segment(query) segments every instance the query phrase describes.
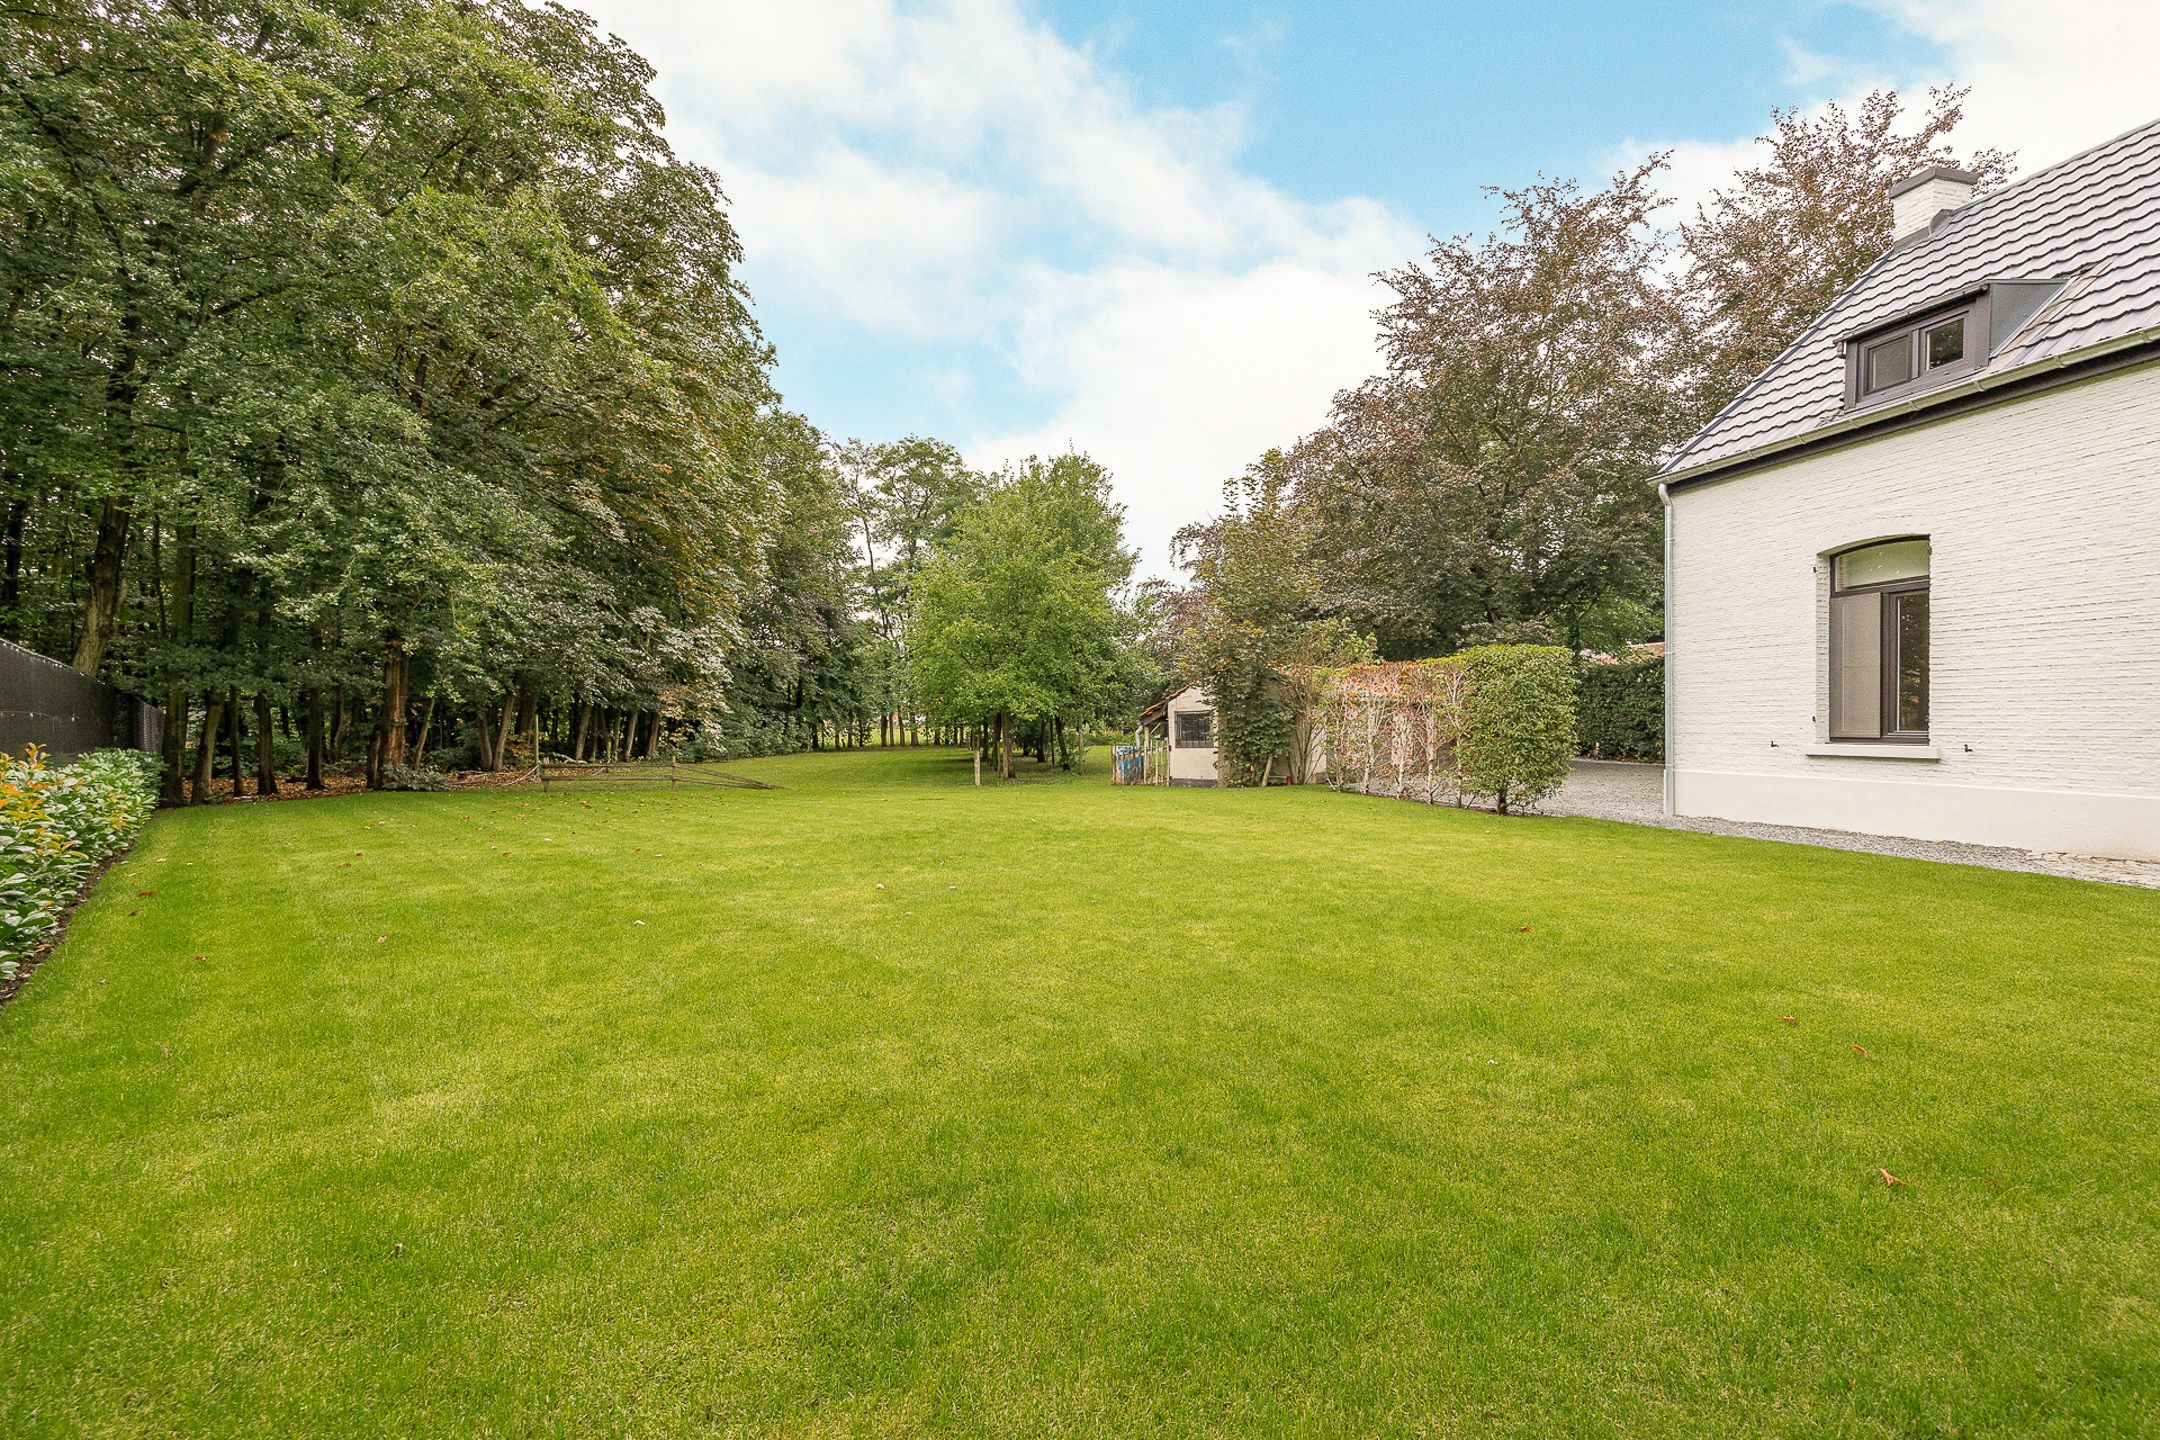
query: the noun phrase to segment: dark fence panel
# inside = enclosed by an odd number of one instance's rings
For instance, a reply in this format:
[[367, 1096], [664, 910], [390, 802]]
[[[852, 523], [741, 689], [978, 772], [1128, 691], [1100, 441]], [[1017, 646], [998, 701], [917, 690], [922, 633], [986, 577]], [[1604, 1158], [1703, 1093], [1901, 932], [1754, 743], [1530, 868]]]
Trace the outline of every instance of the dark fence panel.
[[0, 639], [0, 751], [19, 754], [28, 744], [38, 744], [62, 762], [100, 748], [124, 748], [155, 752], [161, 747], [164, 723], [163, 710], [149, 702], [84, 675], [69, 666]]

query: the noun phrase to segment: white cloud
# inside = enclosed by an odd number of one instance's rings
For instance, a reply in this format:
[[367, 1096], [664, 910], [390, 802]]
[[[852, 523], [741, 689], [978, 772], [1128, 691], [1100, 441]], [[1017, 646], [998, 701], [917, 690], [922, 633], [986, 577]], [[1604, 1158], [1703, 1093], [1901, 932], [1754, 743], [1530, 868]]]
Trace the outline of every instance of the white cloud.
[[[1239, 167], [1244, 117], [1230, 105], [1197, 110], [1144, 105], [1115, 71], [1025, 14], [1015, 0], [958, 0], [901, 8], [886, 0], [672, 4], [662, 0], [585, 0], [585, 8], [655, 63], [678, 148], [717, 169], [733, 201], [757, 293], [802, 298], [884, 340], [972, 345], [974, 367], [1004, 365], [1040, 398], [1032, 414], [983, 413], [960, 442], [982, 464], [1079, 445], [1112, 467], [1149, 567], [1162, 570], [1171, 532], [1213, 510], [1221, 480], [1323, 420], [1333, 392], [1364, 378], [1376, 363], [1371, 271], [1410, 259], [1423, 239], [1418, 228], [1373, 200], [1303, 203]], [[969, 386], [947, 371], [928, 381], [942, 393], [1012, 393], [1011, 384]]]
[[930, 334], [968, 328], [969, 278], [988, 256], [1004, 222], [999, 195], [936, 172], [882, 166], [855, 151], [839, 147], [788, 173], [742, 164], [730, 166], [723, 177], [740, 225], [768, 271], [819, 292], [832, 311], [868, 328]]
[[2065, 0], [2045, 7], [2028, 0], [1864, 0], [1907, 31], [1939, 48], [1944, 58], [1936, 73], [1914, 77], [1915, 81], [1949, 81], [1972, 87], [1960, 136], [1965, 143], [2016, 149], [2021, 171], [2042, 168], [2160, 115], [2160, 88], [2153, 83], [2160, 68], [2160, 7], [2149, 0]]
[[1375, 368], [1373, 309], [1383, 296], [1366, 271], [1403, 253], [1398, 239], [1384, 226], [1372, 236], [1374, 256], [1362, 267], [1299, 257], [1272, 260], [1237, 273], [1147, 264], [1040, 276], [1020, 334], [1021, 364], [1067, 399], [1049, 424], [979, 437], [966, 446], [971, 462], [983, 465], [1080, 448], [1111, 468], [1128, 511], [1128, 531], [1161, 573], [1170, 536], [1181, 526], [1213, 512], [1221, 484], [1271, 446], [1284, 445], [1323, 422], [1334, 392], [1364, 379]]
[[[2160, 57], [2160, 5], [2150, 0], [2067, 0], [2043, 13], [2031, 0], [1856, 0], [1933, 49], [1937, 59], [1902, 73], [1877, 58], [1843, 57], [1787, 41], [1788, 81], [1805, 95], [1800, 108], [1814, 110], [1834, 100], [1852, 106], [1872, 88], [1897, 87], [1916, 103], [1934, 85], [1969, 87], [1955, 143], [1961, 149], [2000, 148], [2016, 152], [2019, 172], [2038, 170], [2160, 115], [2160, 93], [2152, 82]], [[1684, 219], [1737, 169], [1758, 159], [1753, 137], [1656, 142], [1628, 141], [1616, 151], [1616, 163], [1630, 163], [1655, 149], [1671, 150], [1673, 166], [1661, 188], [1676, 200], [1671, 217]]]

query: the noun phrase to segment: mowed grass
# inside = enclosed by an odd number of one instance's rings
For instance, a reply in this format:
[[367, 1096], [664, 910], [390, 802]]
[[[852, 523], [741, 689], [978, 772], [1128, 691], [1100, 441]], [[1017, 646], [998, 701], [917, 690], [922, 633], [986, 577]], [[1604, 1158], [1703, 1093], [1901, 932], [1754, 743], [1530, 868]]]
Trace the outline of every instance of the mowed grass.
[[741, 765], [786, 790], [379, 796], [166, 814], [80, 911], [65, 944], [0, 1020], [0, 1435], [2081, 1435], [2154, 1433], [2160, 1398], [2160, 893], [1576, 820], [1504, 819], [1322, 792], [1117, 791], [1095, 776], [972, 790], [964, 756], [899, 751]]

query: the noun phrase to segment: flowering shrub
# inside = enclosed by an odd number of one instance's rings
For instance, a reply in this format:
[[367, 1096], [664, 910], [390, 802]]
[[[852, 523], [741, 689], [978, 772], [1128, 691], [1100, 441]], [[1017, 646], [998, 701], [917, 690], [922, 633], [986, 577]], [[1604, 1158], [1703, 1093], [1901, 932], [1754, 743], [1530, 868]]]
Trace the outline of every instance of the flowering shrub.
[[57, 923], [85, 878], [128, 845], [156, 805], [158, 761], [134, 751], [97, 751], [64, 768], [52, 766], [35, 745], [20, 757], [0, 755], [0, 987], [12, 981], [25, 961]]

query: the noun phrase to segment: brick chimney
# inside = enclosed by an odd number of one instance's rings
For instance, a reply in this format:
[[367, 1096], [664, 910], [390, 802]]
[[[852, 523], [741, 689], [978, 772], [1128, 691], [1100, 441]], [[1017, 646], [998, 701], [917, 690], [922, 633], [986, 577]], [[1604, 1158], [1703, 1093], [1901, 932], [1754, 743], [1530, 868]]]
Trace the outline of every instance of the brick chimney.
[[1926, 235], [1938, 214], [1961, 207], [1971, 199], [1978, 177], [1975, 173], [1946, 166], [1931, 166], [1892, 186], [1887, 193], [1893, 208], [1893, 246]]

